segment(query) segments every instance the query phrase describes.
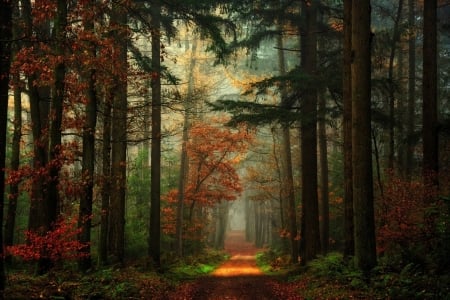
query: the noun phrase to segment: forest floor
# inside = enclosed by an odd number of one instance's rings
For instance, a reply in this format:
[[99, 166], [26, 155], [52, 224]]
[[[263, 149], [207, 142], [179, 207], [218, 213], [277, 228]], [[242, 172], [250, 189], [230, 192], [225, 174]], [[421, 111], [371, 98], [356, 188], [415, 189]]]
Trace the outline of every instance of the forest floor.
[[225, 251], [230, 254], [230, 259], [225, 262], [209, 275], [205, 277], [200, 278], [193, 282], [181, 285], [173, 294], [169, 295], [169, 299], [210, 299], [214, 300], [225, 299], [237, 299], [241, 300], [254, 299], [303, 299], [290, 288], [286, 285], [280, 284], [277, 280], [270, 276], [264, 274], [256, 264], [256, 253], [262, 249], [255, 248], [253, 244], [246, 242], [244, 232], [234, 231], [228, 233], [225, 243]]
[[[7, 284], [3, 299], [112, 299], [132, 299], [173, 300], [234, 299], [238, 300], [255, 299], [364, 299], [387, 299], [372, 290], [357, 288], [326, 274], [318, 275], [316, 271], [308, 269], [301, 269], [287, 270], [282, 267], [276, 269], [284, 271], [267, 274], [262, 272], [257, 265], [256, 256], [264, 250], [255, 248], [252, 243], [246, 242], [243, 232], [229, 232], [225, 244], [225, 251], [230, 259], [223, 261], [223, 252], [211, 254], [202, 261], [198, 258], [191, 262], [184, 262], [179, 269], [170, 268], [162, 274], [148, 271], [143, 264], [136, 262], [123, 267], [111, 267], [95, 270], [86, 274], [81, 274], [74, 268], [62, 268], [41, 276], [34, 275], [29, 266], [7, 271]], [[222, 261], [217, 268], [210, 264], [214, 259], [218, 262]], [[195, 274], [189, 274], [185, 271], [197, 270]], [[206, 266], [205, 270], [197, 271]]]

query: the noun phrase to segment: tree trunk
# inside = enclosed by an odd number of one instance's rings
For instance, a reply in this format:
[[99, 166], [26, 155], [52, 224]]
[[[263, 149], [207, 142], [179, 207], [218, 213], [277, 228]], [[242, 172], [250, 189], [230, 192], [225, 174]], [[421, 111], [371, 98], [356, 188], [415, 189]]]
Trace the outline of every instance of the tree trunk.
[[[276, 235], [280, 236], [279, 232], [280, 230], [284, 232], [288, 230], [287, 217], [288, 211], [287, 199], [284, 199], [284, 194], [285, 194], [283, 182], [283, 168], [282, 163], [279, 158], [279, 152], [277, 148], [277, 136], [282, 136], [282, 131], [281, 134], [279, 128], [275, 126], [271, 128], [272, 144], [272, 154], [276, 167], [276, 171], [278, 183], [278, 211], [279, 227], [275, 229], [277, 230]], [[283, 253], [287, 253], [289, 250], [289, 240], [285, 236], [281, 236], [281, 245]], [[276, 204], [272, 206], [276, 208]], [[293, 253], [293, 251], [290, 252]]]
[[106, 265], [108, 262], [108, 248], [109, 226], [110, 204], [111, 170], [111, 145], [112, 117], [111, 119], [112, 111], [112, 88], [108, 87], [107, 89], [107, 95], [104, 100], [103, 115], [103, 130], [102, 135], [103, 139], [102, 148], [102, 172], [101, 201], [101, 210], [100, 233], [100, 238], [98, 252], [99, 250], [99, 260], [101, 265]]
[[[48, 136], [44, 133], [48, 128], [49, 105], [50, 91], [50, 87], [38, 87], [33, 83], [39, 81], [38, 74], [34, 73], [27, 78], [29, 93], [30, 113], [32, 126], [33, 148], [33, 166], [34, 176], [31, 190], [28, 229], [36, 231], [41, 228], [41, 224], [43, 224], [43, 204], [47, 188], [43, 173], [43, 169], [47, 163], [47, 154]], [[22, 1], [23, 16], [26, 36], [32, 36], [33, 32], [32, 11], [31, 1], [27, 0]], [[39, 38], [46, 40], [50, 40], [49, 33], [50, 29], [47, 22], [35, 30], [39, 33]], [[26, 46], [33, 47], [32, 41], [28, 41]]]
[[46, 227], [51, 228], [56, 221], [60, 212], [60, 202], [58, 189], [59, 179], [59, 172], [62, 166], [62, 162], [60, 157], [61, 153], [62, 138], [61, 134], [62, 130], [63, 104], [65, 93], [65, 82], [66, 68], [64, 59], [66, 43], [67, 9], [67, 4], [65, 0], [58, 0], [56, 17], [54, 27], [54, 33], [56, 41], [55, 48], [55, 53], [59, 58], [59, 62], [55, 65], [54, 76], [55, 82], [52, 90], [51, 115], [49, 133], [49, 144], [48, 163], [50, 164], [49, 171], [50, 179], [47, 186], [48, 190], [46, 203], [47, 209], [47, 222]]
[[[0, 146], [0, 172], [0, 224], [3, 224], [3, 209], [5, 201], [4, 197], [5, 193], [5, 171], [6, 149], [7, 142], [6, 139], [7, 121], [8, 103], [9, 79], [11, 59], [12, 24], [12, 1], [6, 0], [0, 0], [0, 20], [2, 20], [0, 26]], [[0, 229], [0, 298], [3, 298], [6, 278], [5, 274], [4, 263], [3, 229]]]
[[[291, 260], [294, 264], [298, 262], [299, 249], [297, 235], [298, 235], [295, 196], [293, 175], [292, 166], [291, 146], [290, 133], [290, 127], [288, 123], [284, 123], [282, 126], [282, 150], [281, 157], [282, 161], [281, 163], [282, 167], [281, 194], [281, 203], [287, 203], [287, 213], [289, 221], [289, 228], [291, 247]], [[283, 42], [281, 33], [277, 37], [278, 59], [279, 74], [282, 76], [286, 74], [284, 50], [283, 49]], [[281, 107], [285, 109], [289, 109], [291, 105], [287, 99], [287, 93], [284, 86], [281, 91]], [[285, 214], [283, 210], [281, 214]]]
[[224, 244], [228, 221], [229, 204], [227, 201], [223, 201], [219, 203], [218, 203], [216, 208], [218, 213], [217, 216], [217, 220], [215, 230], [216, 232], [214, 245], [216, 249], [224, 249]]
[[371, 132], [371, 103], [370, 99], [371, 81], [371, 59], [370, 4], [370, 0], [361, 0], [352, 2], [352, 43], [353, 61], [351, 70], [352, 74], [352, 144], [353, 155], [352, 157], [353, 169], [354, 222], [355, 255], [356, 263], [358, 268], [367, 273], [376, 265], [373, 190], [372, 165]]
[[126, 31], [127, 21], [127, 14], [122, 5], [114, 2], [112, 10], [112, 27], [117, 26], [118, 28], [115, 33], [117, 43], [114, 50], [117, 54], [118, 59], [114, 73], [116, 86], [114, 92], [112, 118], [112, 140], [111, 167], [112, 191], [110, 199], [110, 209], [109, 213], [110, 219], [109, 243], [112, 257], [122, 265], [124, 261], [125, 218], [126, 185], [127, 145], [127, 84], [126, 80], [127, 68], [127, 35]]
[[149, 255], [152, 261], [153, 266], [158, 269], [160, 268], [160, 238], [161, 234], [160, 217], [160, 192], [161, 170], [161, 63], [160, 59], [161, 55], [161, 33], [160, 29], [161, 9], [161, 4], [159, 0], [152, 2], [151, 15], [151, 19], [152, 33], [151, 37], [152, 51], [152, 69], [153, 71], [151, 83], [152, 91], [152, 133], [151, 156], [151, 200], [150, 217], [149, 240]]
[[389, 61], [388, 77], [389, 87], [389, 144], [388, 163], [388, 167], [390, 170], [394, 170], [395, 150], [395, 111], [395, 97], [394, 74], [394, 63], [397, 46], [400, 38], [400, 32], [399, 28], [400, 24], [402, 11], [403, 7], [403, 0], [399, 0], [397, 12], [394, 24], [393, 34], [391, 42], [391, 47]]
[[423, 41], [423, 72], [422, 81], [423, 103], [423, 127], [422, 131], [423, 145], [423, 175], [426, 183], [438, 186], [438, 129], [437, 98], [437, 0], [424, 1], [424, 17], [423, 30], [424, 34]]
[[[54, 70], [54, 85], [51, 91], [50, 115], [48, 145], [48, 155], [46, 167], [48, 171], [48, 178], [46, 184], [46, 192], [42, 202], [42, 209], [40, 213], [42, 220], [41, 224], [39, 224], [43, 234], [53, 229], [60, 213], [60, 200], [58, 188], [59, 180], [59, 173], [63, 163], [61, 156], [62, 137], [61, 133], [62, 129], [63, 103], [65, 95], [65, 81], [66, 69], [64, 55], [66, 37], [67, 15], [67, 3], [63, 0], [57, 0], [56, 14], [54, 22], [54, 36], [55, 42], [54, 47], [55, 55], [59, 58]], [[52, 266], [52, 262], [44, 256], [38, 262], [37, 274], [45, 274]], [[48, 249], [43, 249], [44, 254]]]
[[[83, 130], [82, 163], [83, 191], [83, 195], [80, 200], [78, 227], [82, 230], [78, 237], [79, 242], [87, 246], [80, 249], [80, 253], [85, 255], [79, 260], [79, 267], [82, 272], [86, 271], [90, 269], [92, 265], [90, 253], [92, 208], [93, 204], [94, 170], [95, 172], [95, 137], [97, 118], [97, 97], [96, 88], [95, 69], [91, 69], [87, 71], [87, 79], [89, 83], [89, 87], [87, 93], [87, 97], [88, 101], [85, 108], [85, 122]], [[94, 32], [94, 24], [91, 20], [87, 20], [84, 25], [86, 31]], [[93, 59], [96, 55], [95, 45], [91, 44], [88, 47]]]
[[192, 114], [194, 86], [194, 72], [196, 61], [197, 38], [194, 38], [192, 46], [190, 64], [189, 69], [188, 88], [185, 103], [185, 111], [183, 127], [182, 146], [181, 153], [180, 174], [178, 190], [178, 199], [176, 215], [176, 247], [178, 256], [182, 257], [183, 253], [183, 241], [182, 237], [183, 233], [184, 200], [184, 195], [189, 172], [189, 164], [187, 152], [187, 144], [189, 136], [190, 120], [190, 114]]
[[[304, 90], [304, 95], [302, 104], [301, 133], [301, 153], [302, 195], [302, 225], [301, 229], [302, 245], [301, 250], [302, 264], [305, 264], [317, 256], [320, 252], [320, 237], [319, 220], [317, 167], [317, 89], [310, 83], [309, 87]], [[317, 51], [317, 34], [316, 30], [318, 1], [311, 1], [310, 4], [302, 1], [302, 13], [304, 20], [305, 30], [301, 29], [301, 65], [304, 71], [309, 77], [312, 83], [315, 75], [316, 77]]]
[[328, 253], [329, 245], [329, 199], [328, 192], [329, 194], [328, 183], [328, 159], [326, 127], [326, 100], [324, 95], [320, 95], [318, 100], [319, 110], [320, 115], [318, 124], [319, 138], [320, 173], [320, 195], [321, 193], [320, 202], [320, 228], [321, 246], [322, 254]]
[[353, 203], [353, 192], [352, 169], [352, 89], [351, 74], [352, 52], [352, 44], [351, 40], [352, 34], [352, 0], [344, 0], [344, 37], [343, 70], [343, 143], [344, 165], [344, 252], [344, 257], [348, 258], [354, 255], [354, 240]]
[[415, 4], [416, 0], [408, 0], [408, 23], [409, 29], [408, 52], [408, 94], [407, 117], [407, 135], [406, 168], [405, 172], [406, 178], [411, 179], [414, 162], [414, 147], [415, 143], [413, 138], [415, 129], [415, 120], [416, 98], [416, 45], [415, 22]]
[[[11, 151], [11, 162], [10, 167], [12, 172], [17, 171], [20, 166], [20, 146], [22, 131], [22, 113], [21, 94], [21, 90], [17, 85], [14, 89], [14, 130]], [[17, 207], [17, 203], [19, 196], [19, 182], [10, 183], [9, 190], [9, 199], [7, 213], [5, 223], [4, 243], [6, 247], [13, 245], [16, 216]], [[17, 24], [13, 24], [13, 39], [18, 40], [21, 34], [21, 30]], [[19, 18], [20, 16], [19, 8], [16, 4], [13, 10], [13, 18]], [[20, 48], [19, 42], [15, 42], [13, 48], [14, 56]], [[19, 84], [20, 79], [18, 75], [14, 75], [13, 80], [15, 84]], [[5, 259], [7, 263], [11, 263], [11, 256], [7, 255]]]

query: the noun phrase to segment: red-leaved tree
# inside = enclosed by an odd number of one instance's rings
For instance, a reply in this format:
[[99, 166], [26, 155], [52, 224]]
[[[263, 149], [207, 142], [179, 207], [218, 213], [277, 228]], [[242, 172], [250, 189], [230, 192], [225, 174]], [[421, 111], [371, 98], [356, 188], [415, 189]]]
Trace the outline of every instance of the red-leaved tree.
[[[221, 123], [205, 122], [195, 122], [190, 129], [190, 139], [186, 146], [189, 158], [189, 171], [184, 198], [185, 216], [187, 220], [183, 228], [183, 239], [202, 241], [206, 235], [205, 229], [208, 224], [208, 210], [223, 201], [234, 201], [242, 189], [239, 176], [237, 172], [236, 167], [243, 158], [249, 144], [253, 138], [253, 134], [243, 126], [235, 129], [224, 127]], [[176, 205], [178, 198], [178, 190], [172, 190], [164, 196], [168, 204], [163, 210], [163, 233], [168, 234], [175, 234], [176, 226], [175, 217]]]

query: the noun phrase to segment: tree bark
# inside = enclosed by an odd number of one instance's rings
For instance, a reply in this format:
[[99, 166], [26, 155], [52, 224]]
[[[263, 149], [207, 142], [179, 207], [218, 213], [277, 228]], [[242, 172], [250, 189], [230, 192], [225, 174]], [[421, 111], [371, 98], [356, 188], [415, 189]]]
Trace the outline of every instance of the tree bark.
[[55, 67], [54, 74], [55, 83], [52, 92], [51, 113], [49, 133], [49, 149], [48, 158], [50, 179], [47, 186], [48, 190], [46, 202], [47, 209], [46, 210], [47, 218], [46, 227], [51, 228], [56, 221], [60, 212], [60, 202], [58, 189], [59, 179], [59, 172], [62, 166], [61, 155], [62, 138], [61, 134], [62, 130], [63, 103], [65, 95], [65, 84], [66, 68], [64, 59], [66, 42], [67, 10], [67, 4], [65, 0], [58, 0], [56, 17], [54, 27], [55, 33], [55, 51], [58, 61]]
[[161, 63], [160, 59], [161, 55], [161, 33], [160, 29], [161, 17], [161, 4], [159, 0], [152, 2], [151, 15], [151, 20], [152, 32], [151, 36], [152, 52], [152, 69], [153, 71], [151, 83], [152, 91], [152, 133], [151, 156], [151, 199], [150, 217], [149, 240], [149, 255], [153, 265], [156, 269], [160, 269], [160, 238], [161, 234], [160, 217], [160, 198], [161, 166]]
[[[78, 237], [79, 242], [86, 246], [79, 251], [83, 254], [79, 262], [79, 269], [84, 272], [90, 269], [92, 265], [90, 251], [92, 214], [93, 200], [94, 174], [95, 168], [95, 136], [97, 120], [97, 103], [96, 82], [95, 75], [96, 71], [93, 67], [92, 69], [87, 70], [87, 78], [89, 86], [87, 93], [87, 97], [88, 101], [85, 107], [85, 121], [83, 131], [82, 161], [83, 195], [80, 200], [78, 227], [82, 230]], [[84, 25], [86, 31], [94, 32], [94, 24], [92, 20], [87, 20]], [[92, 58], [95, 58], [96, 54], [95, 44], [88, 44], [88, 50], [91, 54]]]
[[182, 257], [183, 253], [183, 228], [184, 206], [184, 195], [189, 172], [189, 161], [187, 153], [187, 144], [189, 136], [190, 120], [190, 114], [192, 114], [194, 86], [194, 72], [196, 61], [197, 38], [195, 36], [194, 38], [191, 51], [191, 57], [189, 69], [188, 88], [185, 103], [185, 107], [183, 127], [182, 146], [181, 153], [180, 174], [178, 190], [178, 199], [176, 215], [176, 241], [177, 255]]
[[351, 74], [352, 52], [352, 43], [351, 39], [352, 35], [352, 0], [344, 0], [344, 37], [343, 70], [343, 143], [344, 165], [344, 252], [344, 257], [348, 258], [354, 255], [354, 237], [353, 233], [354, 229], [353, 214], [353, 192], [352, 169], [352, 89]]
[[111, 180], [111, 185], [112, 191], [110, 199], [110, 206], [109, 215], [110, 219], [109, 226], [109, 240], [111, 255], [122, 265], [124, 261], [125, 237], [125, 211], [126, 191], [127, 139], [127, 84], [126, 80], [127, 68], [127, 41], [128, 39], [126, 31], [127, 21], [127, 14], [122, 5], [114, 3], [112, 10], [112, 26], [117, 28], [115, 34], [117, 43], [114, 50], [117, 54], [118, 59], [116, 63], [114, 72], [116, 88], [113, 97], [112, 126]]
[[415, 13], [415, 4], [416, 0], [408, 0], [408, 23], [409, 29], [408, 52], [408, 94], [407, 117], [407, 132], [406, 167], [405, 174], [407, 179], [411, 179], [414, 162], [414, 139], [413, 139], [415, 128], [416, 91], [416, 46]]
[[[305, 264], [316, 257], [320, 252], [320, 235], [319, 220], [317, 166], [317, 91], [313, 84], [309, 84], [309, 87], [304, 90], [303, 101], [301, 105], [302, 112], [301, 123], [301, 153], [302, 195], [302, 203], [301, 250], [302, 264]], [[312, 83], [316, 75], [317, 53], [317, 32], [316, 28], [317, 18], [317, 1], [312, 1], [308, 4], [302, 1], [302, 14], [304, 19], [305, 29], [301, 31], [301, 65], [303, 70], [309, 77]]]
[[328, 253], [329, 245], [329, 202], [328, 175], [328, 151], [327, 146], [326, 123], [326, 100], [324, 95], [320, 95], [318, 100], [319, 110], [319, 120], [318, 124], [319, 142], [320, 171], [320, 195], [321, 193], [320, 202], [320, 228], [321, 248], [322, 254]]
[[[0, 224], [3, 224], [3, 209], [5, 201], [4, 197], [5, 193], [5, 171], [6, 149], [7, 142], [6, 137], [7, 123], [9, 80], [11, 57], [12, 27], [12, 1], [4, 0], [0, 0], [0, 72], [0, 146], [0, 172]], [[3, 298], [6, 280], [4, 265], [3, 229], [0, 229], [0, 298]]]
[[[11, 151], [11, 160], [10, 167], [12, 172], [19, 170], [20, 164], [20, 145], [22, 133], [22, 113], [21, 94], [21, 90], [18, 86], [14, 86], [14, 130]], [[7, 213], [5, 223], [4, 243], [6, 247], [13, 245], [14, 237], [14, 232], [16, 220], [17, 204], [20, 192], [19, 191], [19, 182], [10, 183], [9, 190], [9, 197]], [[21, 30], [17, 24], [13, 24], [13, 40], [16, 40], [12, 47], [13, 56], [15, 55], [21, 46], [18, 40], [21, 34]], [[13, 9], [13, 18], [19, 18], [20, 16], [19, 8], [16, 4]], [[13, 80], [15, 84], [19, 84], [20, 79], [18, 75], [14, 75]], [[13, 258], [9, 255], [5, 257], [6, 263], [10, 264]]]
[[[289, 224], [289, 230], [291, 247], [291, 260], [293, 264], [298, 262], [299, 249], [297, 222], [293, 174], [292, 167], [291, 142], [290, 133], [290, 123], [283, 123], [281, 130], [282, 135], [281, 160], [282, 158], [281, 164], [282, 168], [281, 173], [281, 204], [282, 214], [288, 216]], [[278, 62], [279, 74], [282, 76], [286, 74], [285, 59], [283, 47], [283, 42], [282, 35], [281, 33], [277, 36], [278, 58]], [[287, 90], [282, 86], [281, 95], [281, 101], [280, 106], [284, 109], [289, 110], [291, 105], [287, 99]], [[287, 203], [287, 214], [284, 210], [283, 203]], [[281, 30], [281, 26], [279, 26], [279, 30]]]
[[371, 131], [371, 103], [370, 99], [371, 83], [371, 54], [370, 7], [370, 0], [361, 0], [352, 2], [352, 43], [353, 61], [351, 69], [352, 75], [352, 147], [354, 211], [354, 226], [355, 256], [357, 267], [367, 274], [376, 264], [375, 234], [374, 217], [373, 189], [372, 166]]
[[437, 0], [424, 1], [424, 17], [423, 30], [424, 34], [423, 41], [423, 72], [422, 81], [423, 103], [422, 109], [423, 114], [422, 118], [423, 126], [422, 132], [423, 146], [423, 175], [426, 182], [433, 185], [438, 185], [438, 124], [437, 101]]
[[[48, 86], [38, 87], [33, 83], [39, 82], [38, 74], [35, 73], [28, 76], [27, 81], [29, 92], [30, 115], [32, 124], [33, 150], [33, 166], [34, 176], [31, 190], [28, 229], [36, 231], [40, 229], [43, 222], [43, 215], [42, 211], [47, 188], [45, 179], [43, 175], [45, 170], [44, 169], [47, 163], [48, 137], [45, 132], [48, 128], [50, 88]], [[31, 37], [35, 30], [38, 37], [44, 40], [49, 40], [50, 30], [48, 23], [44, 24], [39, 28], [34, 28], [32, 20], [32, 6], [29, 0], [22, 1], [23, 16], [25, 28], [25, 36]], [[27, 39], [26, 47], [31, 47], [34, 45]]]
[[108, 95], [105, 97], [103, 105], [103, 130], [102, 135], [103, 139], [102, 148], [102, 172], [101, 201], [100, 238], [98, 252], [99, 250], [99, 260], [101, 265], [106, 265], [108, 262], [108, 248], [109, 226], [110, 204], [111, 170], [111, 141], [112, 121], [111, 117], [112, 111], [112, 88], [110, 87], [106, 89]]

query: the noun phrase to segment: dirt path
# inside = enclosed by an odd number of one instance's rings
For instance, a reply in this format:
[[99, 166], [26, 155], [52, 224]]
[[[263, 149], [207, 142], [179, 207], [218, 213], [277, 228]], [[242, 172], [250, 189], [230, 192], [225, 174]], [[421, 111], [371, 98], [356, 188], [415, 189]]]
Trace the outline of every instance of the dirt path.
[[263, 274], [256, 264], [256, 260], [255, 256], [258, 251], [252, 244], [245, 241], [245, 237], [243, 232], [229, 232], [225, 244], [225, 249], [231, 256], [231, 258], [214, 271], [210, 276], [200, 279], [195, 282], [183, 286], [171, 299], [191, 299], [200, 300], [207, 299], [216, 300], [221, 299], [234, 300], [293, 299], [302, 299], [290, 291], [283, 290], [283, 285], [274, 279]]

